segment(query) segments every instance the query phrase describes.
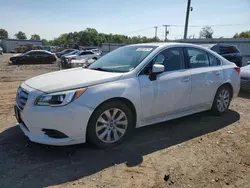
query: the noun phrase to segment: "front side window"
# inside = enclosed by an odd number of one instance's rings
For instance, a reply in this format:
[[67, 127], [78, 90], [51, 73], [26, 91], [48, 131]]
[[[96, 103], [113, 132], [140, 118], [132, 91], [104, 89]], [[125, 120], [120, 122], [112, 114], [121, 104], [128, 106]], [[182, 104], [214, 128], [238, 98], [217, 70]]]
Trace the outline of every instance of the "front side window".
[[202, 50], [193, 48], [187, 48], [187, 52], [189, 60], [189, 67], [192, 68], [208, 67], [209, 65], [209, 60], [206, 52]]
[[99, 59], [89, 66], [90, 69], [106, 71], [113, 72], [127, 72], [131, 71], [137, 67], [150, 53], [152, 53], [156, 46], [125, 46], [117, 49], [107, 54]]
[[183, 54], [183, 50], [180, 48], [171, 48], [163, 51], [159, 54], [153, 59], [153, 64], [163, 64], [165, 67], [165, 71], [169, 71], [180, 70], [185, 68], [184, 58]]

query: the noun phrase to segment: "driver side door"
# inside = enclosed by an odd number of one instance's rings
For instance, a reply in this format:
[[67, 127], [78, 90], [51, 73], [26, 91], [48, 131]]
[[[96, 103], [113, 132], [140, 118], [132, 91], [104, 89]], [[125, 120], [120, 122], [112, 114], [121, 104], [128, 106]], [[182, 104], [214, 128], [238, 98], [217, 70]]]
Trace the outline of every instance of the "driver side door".
[[[189, 101], [191, 93], [191, 78], [190, 73], [186, 65], [184, 56], [184, 52], [182, 48], [170, 48], [164, 50], [157, 55], [146, 67], [140, 74], [139, 78], [141, 94], [141, 99], [143, 120], [146, 124], [160, 121], [164, 121], [170, 115], [176, 114], [188, 109]], [[165, 67], [165, 71], [156, 75], [156, 80], [150, 80], [149, 75], [153, 64], [163, 64]]]

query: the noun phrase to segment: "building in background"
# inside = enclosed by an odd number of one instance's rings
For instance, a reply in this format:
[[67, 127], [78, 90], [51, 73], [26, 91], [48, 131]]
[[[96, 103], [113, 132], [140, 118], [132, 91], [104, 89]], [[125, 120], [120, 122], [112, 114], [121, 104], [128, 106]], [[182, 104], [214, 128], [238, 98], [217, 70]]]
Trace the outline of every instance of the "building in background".
[[6, 53], [10, 52], [15, 49], [21, 46], [25, 46], [29, 45], [34, 46], [42, 46], [42, 41], [38, 40], [28, 40], [12, 39], [0, 39], [0, 46], [4, 49], [2, 50]]

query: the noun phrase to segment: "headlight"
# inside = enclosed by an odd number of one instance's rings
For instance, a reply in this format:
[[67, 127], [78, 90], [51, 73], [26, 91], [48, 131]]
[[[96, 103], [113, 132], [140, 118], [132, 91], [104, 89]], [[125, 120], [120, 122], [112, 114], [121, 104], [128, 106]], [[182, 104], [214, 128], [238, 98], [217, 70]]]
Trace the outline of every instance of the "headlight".
[[67, 91], [55, 93], [48, 94], [40, 96], [35, 100], [35, 105], [42, 106], [63, 106], [68, 104], [75, 100], [83, 94], [86, 90], [86, 88], [82, 88], [82, 89]]

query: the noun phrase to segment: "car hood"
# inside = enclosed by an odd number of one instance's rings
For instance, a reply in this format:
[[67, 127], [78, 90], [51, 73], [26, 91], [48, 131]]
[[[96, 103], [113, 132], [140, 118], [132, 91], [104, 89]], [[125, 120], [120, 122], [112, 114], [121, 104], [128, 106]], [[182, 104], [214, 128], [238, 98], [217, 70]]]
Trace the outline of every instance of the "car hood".
[[240, 74], [241, 76], [250, 78], [250, 65], [246, 65], [248, 66], [241, 67], [241, 73]]
[[34, 77], [24, 82], [24, 84], [25, 84], [32, 88], [48, 93], [60, 91], [67, 90], [89, 86], [117, 80], [124, 73], [118, 73], [99, 71], [95, 70], [87, 69], [80, 67], [81, 68], [77, 68], [60, 71], [49, 73]]

